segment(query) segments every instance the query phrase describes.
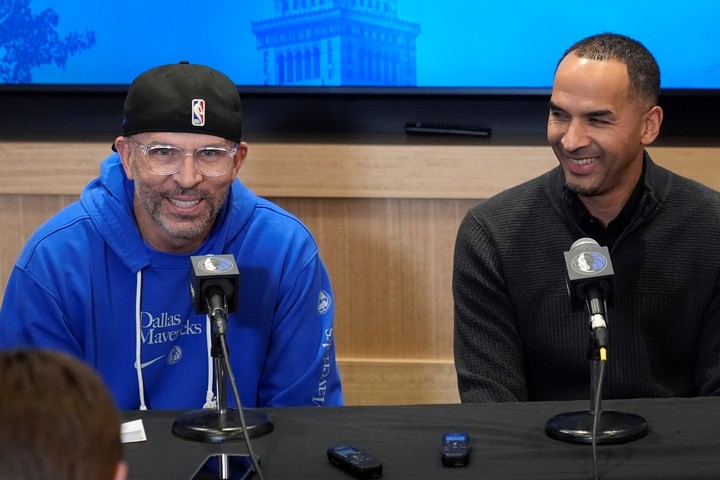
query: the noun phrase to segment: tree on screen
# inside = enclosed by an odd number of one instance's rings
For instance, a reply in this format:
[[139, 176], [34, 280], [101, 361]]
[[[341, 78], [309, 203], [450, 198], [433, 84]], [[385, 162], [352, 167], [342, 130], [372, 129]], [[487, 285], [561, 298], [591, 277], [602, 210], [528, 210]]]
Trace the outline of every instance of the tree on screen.
[[0, 5], [0, 83], [32, 83], [31, 68], [52, 63], [63, 68], [69, 57], [96, 44], [94, 31], [72, 32], [61, 38], [56, 30], [60, 16], [51, 9], [47, 9], [34, 16], [30, 8], [30, 0], [1, 0]]

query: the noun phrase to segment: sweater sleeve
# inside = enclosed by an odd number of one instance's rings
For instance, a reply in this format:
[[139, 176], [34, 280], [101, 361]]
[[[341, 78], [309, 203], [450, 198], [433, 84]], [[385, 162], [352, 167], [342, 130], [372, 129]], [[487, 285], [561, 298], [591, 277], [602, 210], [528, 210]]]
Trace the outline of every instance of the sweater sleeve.
[[713, 297], [707, 312], [703, 320], [698, 338], [698, 353], [696, 367], [696, 379], [699, 396], [720, 396], [720, 278], [715, 285]]
[[12, 272], [7, 285], [0, 313], [0, 348], [40, 347], [60, 350], [82, 358], [83, 354], [81, 344], [72, 329], [56, 297], [46, 284], [37, 280], [26, 270], [20, 266], [16, 266]]
[[465, 217], [459, 228], [455, 247], [453, 281], [454, 311], [454, 350], [460, 397], [463, 402], [499, 401], [525, 401], [528, 396], [523, 364], [524, 355], [521, 341], [495, 245], [476, 215], [477, 209], [471, 209]]
[[310, 262], [292, 275], [288, 275], [276, 311], [272, 338], [268, 350], [263, 373], [260, 380], [258, 406], [339, 406], [344, 404], [339, 374], [336, 363], [334, 335], [334, 298], [328, 274], [319, 256], [315, 253]]

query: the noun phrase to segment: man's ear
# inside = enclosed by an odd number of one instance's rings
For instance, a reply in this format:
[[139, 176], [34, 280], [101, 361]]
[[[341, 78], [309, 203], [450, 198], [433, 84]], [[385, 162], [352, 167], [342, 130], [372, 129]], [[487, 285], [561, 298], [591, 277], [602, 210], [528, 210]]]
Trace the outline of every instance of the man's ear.
[[123, 168], [128, 179], [133, 180], [133, 173], [131, 157], [131, 146], [129, 141], [129, 137], [120, 136], [116, 138], [114, 145], [115, 149], [119, 155]]
[[248, 151], [248, 147], [247, 143], [243, 142], [239, 142], [237, 151], [233, 160], [233, 166], [234, 176], [237, 176], [240, 169], [244, 163], [246, 159]]
[[663, 109], [659, 106], [653, 106], [645, 115], [643, 121], [643, 129], [641, 139], [643, 145], [648, 145], [655, 141], [659, 134], [663, 118]]

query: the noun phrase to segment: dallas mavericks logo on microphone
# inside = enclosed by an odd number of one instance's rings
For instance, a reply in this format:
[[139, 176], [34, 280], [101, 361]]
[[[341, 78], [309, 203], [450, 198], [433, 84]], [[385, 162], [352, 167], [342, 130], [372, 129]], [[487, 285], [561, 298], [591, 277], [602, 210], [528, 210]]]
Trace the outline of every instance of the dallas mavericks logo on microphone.
[[232, 254], [224, 254], [220, 255], [190, 256], [190, 262], [191, 266], [190, 291], [196, 313], [207, 313], [206, 293], [208, 289], [215, 287], [221, 288], [226, 296], [228, 312], [236, 312], [239, 286], [239, 270]]
[[595, 275], [605, 270], [608, 264], [608, 260], [602, 253], [595, 251], [585, 251], [574, 257], [571, 262], [571, 267], [576, 273], [587, 275]]
[[573, 312], [577, 312], [585, 310], [586, 287], [593, 285], [601, 285], [605, 293], [608, 306], [613, 306], [614, 273], [609, 251], [607, 247], [601, 246], [593, 238], [582, 238], [575, 241], [571, 247], [570, 251], [564, 252], [566, 272], [566, 281]]
[[234, 267], [234, 263], [230, 260], [226, 258], [219, 256], [209, 256], [204, 258], [197, 263], [197, 267], [201, 270], [208, 273], [225, 272], [229, 271]]

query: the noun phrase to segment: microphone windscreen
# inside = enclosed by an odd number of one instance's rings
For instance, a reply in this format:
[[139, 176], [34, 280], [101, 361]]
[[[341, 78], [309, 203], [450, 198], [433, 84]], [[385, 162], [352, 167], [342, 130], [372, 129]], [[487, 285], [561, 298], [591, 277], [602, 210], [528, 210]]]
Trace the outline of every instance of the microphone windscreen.
[[587, 250], [593, 248], [600, 248], [599, 243], [593, 239], [588, 237], [584, 237], [577, 240], [571, 245], [570, 249], [571, 251], [582, 250]]

